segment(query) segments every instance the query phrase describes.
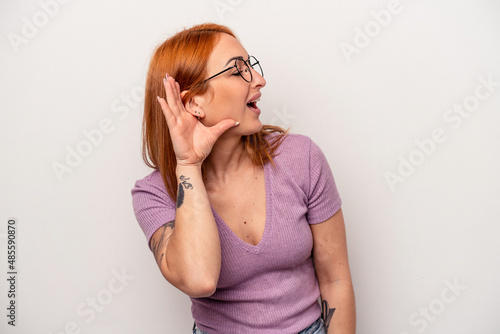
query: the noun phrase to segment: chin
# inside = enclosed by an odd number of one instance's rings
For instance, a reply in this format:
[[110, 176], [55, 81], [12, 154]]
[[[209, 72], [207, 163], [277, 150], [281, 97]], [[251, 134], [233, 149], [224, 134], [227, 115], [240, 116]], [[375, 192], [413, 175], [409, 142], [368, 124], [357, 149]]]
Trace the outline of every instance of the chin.
[[238, 130], [237, 134], [240, 136], [250, 136], [259, 132], [262, 128], [262, 124], [258, 125], [260, 126], [244, 127], [240, 127], [243, 125], [241, 124], [237, 126], [242, 128], [238, 129]]
[[[257, 119], [256, 122], [251, 122], [253, 123], [250, 127], [250, 124], [247, 124], [245, 131], [247, 134], [245, 135], [251, 135], [257, 133], [262, 130], [263, 125], [260, 121], [260, 120]], [[249, 130], [246, 130], [247, 129]]]

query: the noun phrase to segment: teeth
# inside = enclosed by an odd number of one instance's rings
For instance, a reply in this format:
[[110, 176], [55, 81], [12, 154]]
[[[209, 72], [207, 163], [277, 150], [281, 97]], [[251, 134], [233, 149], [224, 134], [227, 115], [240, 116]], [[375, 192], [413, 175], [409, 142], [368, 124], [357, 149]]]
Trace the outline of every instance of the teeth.
[[260, 98], [258, 98], [258, 99], [250, 101], [250, 103], [254, 103], [260, 101]]

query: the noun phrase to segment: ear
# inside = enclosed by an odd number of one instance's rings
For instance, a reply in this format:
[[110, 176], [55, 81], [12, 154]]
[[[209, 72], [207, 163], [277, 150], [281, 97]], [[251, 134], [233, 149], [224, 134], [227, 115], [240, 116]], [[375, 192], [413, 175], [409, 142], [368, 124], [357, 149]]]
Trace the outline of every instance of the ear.
[[[195, 117], [200, 118], [206, 117], [202, 107], [203, 103], [203, 97], [198, 95], [192, 97], [187, 101], [184, 104], [186, 111]], [[189, 92], [187, 90], [181, 92], [181, 97], [183, 100], [184, 96]]]

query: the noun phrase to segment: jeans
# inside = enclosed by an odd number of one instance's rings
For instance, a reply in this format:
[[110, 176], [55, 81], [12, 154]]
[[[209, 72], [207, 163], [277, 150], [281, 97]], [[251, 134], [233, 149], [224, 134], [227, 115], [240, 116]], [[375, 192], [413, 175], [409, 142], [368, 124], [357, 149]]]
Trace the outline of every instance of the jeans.
[[[305, 329], [299, 332], [298, 334], [326, 334], [326, 331], [323, 325], [322, 319], [318, 318], [315, 322]], [[193, 334], [210, 334], [195, 327], [193, 329]]]

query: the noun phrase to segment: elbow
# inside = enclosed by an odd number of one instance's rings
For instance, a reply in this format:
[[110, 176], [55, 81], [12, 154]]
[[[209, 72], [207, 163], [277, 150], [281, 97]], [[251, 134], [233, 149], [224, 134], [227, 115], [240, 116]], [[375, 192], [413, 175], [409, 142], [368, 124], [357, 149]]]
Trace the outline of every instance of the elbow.
[[210, 266], [207, 270], [202, 270], [203, 266], [198, 266], [194, 271], [190, 271], [190, 273], [185, 272], [181, 279], [182, 291], [192, 298], [203, 298], [212, 296], [216, 291], [220, 273], [220, 266]]
[[186, 277], [174, 277], [164, 274], [164, 277], [173, 285], [181, 291], [187, 295], [192, 298], [201, 298], [208, 297], [214, 294], [217, 287], [218, 277], [211, 277], [208, 275], [190, 275]]
[[201, 298], [208, 297], [214, 294], [216, 290], [217, 282], [215, 281], [205, 279], [205, 280], [194, 281], [186, 282], [181, 290], [185, 293], [192, 298]]
[[216, 290], [219, 278], [220, 271], [220, 267], [209, 270], [200, 270], [199, 267], [191, 268], [182, 268], [182, 270], [173, 271], [164, 266], [160, 268], [162, 273], [166, 280], [191, 298], [201, 298], [208, 297], [214, 294]]

